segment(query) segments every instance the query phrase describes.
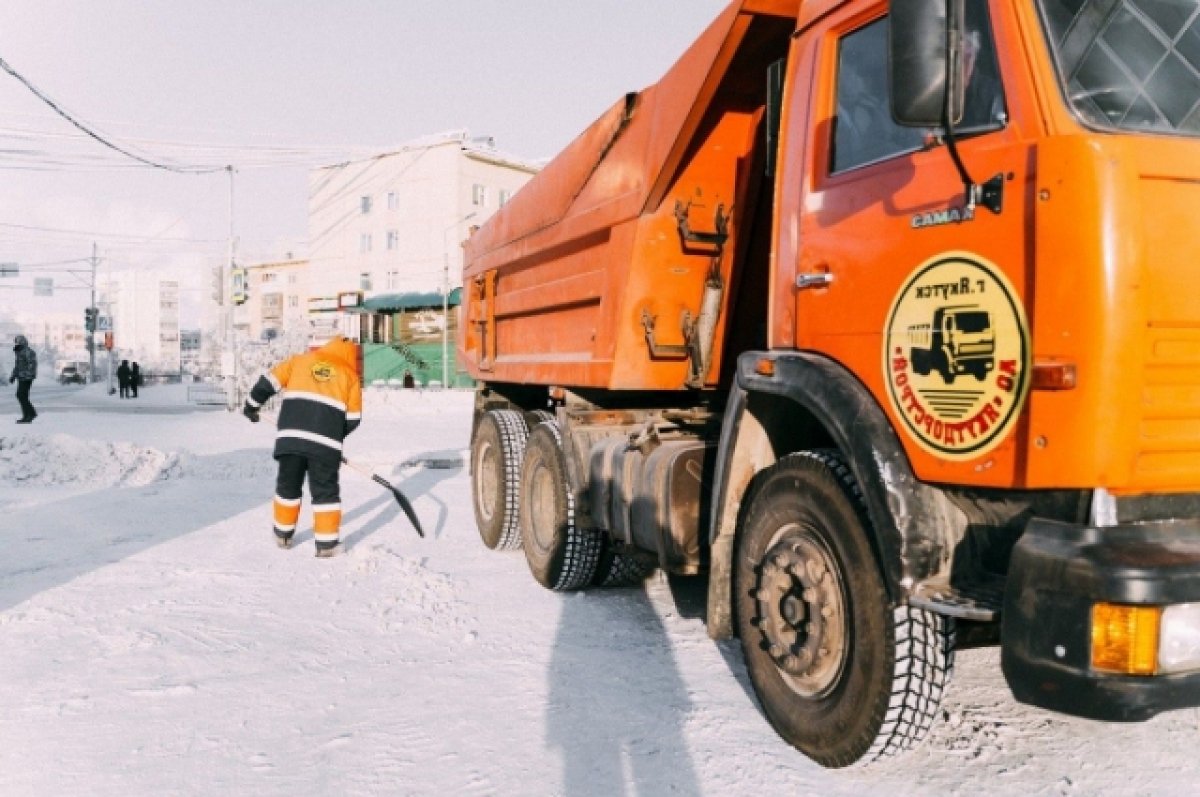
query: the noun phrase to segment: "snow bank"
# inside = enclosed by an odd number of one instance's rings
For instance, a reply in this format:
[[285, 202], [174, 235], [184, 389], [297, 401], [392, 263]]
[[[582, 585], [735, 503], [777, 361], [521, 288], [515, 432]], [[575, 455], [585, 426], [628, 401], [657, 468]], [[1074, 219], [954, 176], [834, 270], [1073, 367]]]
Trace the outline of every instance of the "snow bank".
[[0, 438], [0, 483], [42, 486], [72, 484], [82, 484], [98, 486], [143, 485], [179, 474], [180, 456], [124, 442], [113, 443], [82, 440], [62, 433], [45, 437], [27, 436]]
[[384, 416], [398, 411], [405, 414], [420, 415], [439, 415], [446, 412], [465, 412], [469, 418], [474, 403], [474, 392], [470, 390], [454, 389], [449, 390], [433, 389], [406, 389], [370, 386], [363, 389], [364, 418], [369, 417], [374, 411]]
[[[270, 454], [273, 429], [239, 426], [239, 439], [257, 448], [204, 456], [193, 454], [191, 449], [207, 450], [210, 437], [224, 435], [224, 413], [203, 417], [194, 435], [178, 435], [184, 415], [155, 416], [148, 408], [186, 406], [186, 386], [172, 385], [145, 391], [149, 400], [115, 405], [137, 419], [137, 432], [147, 445], [129, 441], [92, 439], [95, 434], [104, 435], [104, 429], [67, 428], [73, 433], [38, 434], [37, 428], [21, 434], [0, 435], [0, 487], [31, 486], [41, 487], [68, 486], [95, 488], [144, 486], [159, 481], [189, 478], [224, 481], [275, 475], [275, 464]], [[403, 438], [415, 443], [446, 413], [469, 419], [474, 400], [472, 391], [367, 389], [364, 398], [367, 431], [352, 439], [356, 447], [366, 438], [386, 434], [391, 425], [403, 430]], [[392, 450], [386, 462], [362, 462], [381, 467], [402, 461], [401, 467], [456, 467], [462, 465], [454, 450], [426, 452], [424, 458], [409, 450]], [[115, 402], [95, 385], [68, 396], [73, 412], [85, 412], [88, 402], [109, 409]], [[113, 425], [124, 425], [124, 414], [106, 417]]]
[[25, 486], [73, 485], [95, 487], [137, 487], [159, 481], [189, 477], [213, 480], [241, 479], [273, 471], [274, 463], [268, 458], [199, 458], [188, 452], [164, 451], [127, 442], [110, 442], [80, 439], [63, 433], [48, 436], [26, 435], [0, 438], [0, 485]]

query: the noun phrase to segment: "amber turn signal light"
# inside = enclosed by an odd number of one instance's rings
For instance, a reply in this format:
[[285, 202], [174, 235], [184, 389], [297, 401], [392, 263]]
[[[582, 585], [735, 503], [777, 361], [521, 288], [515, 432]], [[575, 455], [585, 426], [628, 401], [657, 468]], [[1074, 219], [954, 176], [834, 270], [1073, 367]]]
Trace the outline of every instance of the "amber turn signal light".
[[1162, 611], [1162, 607], [1098, 603], [1093, 606], [1091, 635], [1092, 639], [1091, 663], [1093, 670], [1132, 675], [1152, 675], [1156, 672]]
[[756, 364], [755, 369], [757, 374], [768, 377], [773, 377], [775, 374], [775, 360], [768, 358], [760, 358]]

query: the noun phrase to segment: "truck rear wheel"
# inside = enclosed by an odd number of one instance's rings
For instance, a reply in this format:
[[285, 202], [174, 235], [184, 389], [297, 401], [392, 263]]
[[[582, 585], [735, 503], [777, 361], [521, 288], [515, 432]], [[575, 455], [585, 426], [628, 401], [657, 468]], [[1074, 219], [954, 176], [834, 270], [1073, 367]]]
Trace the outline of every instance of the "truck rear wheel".
[[897, 753], [919, 743], [932, 723], [953, 666], [953, 624], [945, 617], [907, 607], [891, 608], [868, 535], [869, 527], [861, 491], [844, 461], [833, 451], [806, 451], [783, 458], [758, 477], [737, 545], [734, 610], [751, 680], [770, 722], [785, 740], [825, 767], [840, 767]]
[[640, 556], [616, 550], [614, 542], [608, 540], [604, 544], [592, 585], [606, 587], [620, 587], [637, 585], [644, 581], [657, 566], [649, 555]]
[[471, 476], [473, 503], [477, 525], [483, 542], [488, 548], [500, 550], [518, 548], [521, 543], [518, 516], [520, 485], [520, 469], [525, 450], [528, 430], [522, 413], [512, 410], [490, 410], [485, 413], [478, 424], [471, 446]]
[[557, 422], [547, 421], [537, 425], [529, 434], [521, 469], [522, 489], [519, 502], [519, 514], [522, 542], [528, 564], [536, 581], [548, 589], [559, 591], [575, 590], [588, 586], [595, 578], [603, 540], [595, 530], [579, 528], [575, 522], [574, 500], [566, 468]]

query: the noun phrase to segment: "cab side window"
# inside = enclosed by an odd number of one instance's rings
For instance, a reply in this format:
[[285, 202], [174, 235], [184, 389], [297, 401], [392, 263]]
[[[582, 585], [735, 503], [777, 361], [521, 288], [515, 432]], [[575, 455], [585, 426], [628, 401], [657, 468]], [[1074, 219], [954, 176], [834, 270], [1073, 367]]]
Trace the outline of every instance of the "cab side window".
[[[891, 117], [887, 83], [887, 21], [885, 17], [845, 35], [839, 41], [836, 88], [837, 100], [831, 170], [836, 173], [920, 149], [930, 131], [898, 126]], [[966, 81], [966, 101], [963, 117], [955, 127], [959, 136], [999, 129], [1006, 121], [1003, 91], [985, 2], [970, 2], [967, 6], [963, 67]]]
[[925, 133], [921, 130], [899, 126], [891, 118], [887, 84], [887, 21], [885, 17], [844, 36], [839, 43], [836, 90], [837, 96], [832, 169], [835, 173], [918, 149], [922, 146]]

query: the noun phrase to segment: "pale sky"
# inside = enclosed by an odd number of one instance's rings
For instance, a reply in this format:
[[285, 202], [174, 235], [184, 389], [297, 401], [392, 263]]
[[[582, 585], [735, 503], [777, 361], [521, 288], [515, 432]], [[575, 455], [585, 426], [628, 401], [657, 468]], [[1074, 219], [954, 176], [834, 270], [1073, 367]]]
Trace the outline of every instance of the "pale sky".
[[[0, 58], [69, 113], [120, 146], [152, 160], [190, 166], [234, 165], [234, 226], [243, 259], [270, 258], [301, 250], [306, 233], [307, 168], [380, 151], [424, 135], [466, 128], [472, 135], [493, 136], [499, 149], [530, 159], [552, 156], [624, 93], [654, 83], [725, 6], [726, 0], [205, 0], [4, 0], [0, 5]], [[35, 298], [25, 286], [36, 268], [47, 274], [57, 261], [88, 258], [95, 240], [105, 267], [191, 272], [190, 291], [198, 299], [208, 266], [224, 257], [229, 229], [229, 180], [226, 174], [181, 175], [144, 167], [83, 136], [7, 73], [0, 74], [0, 261], [25, 265], [21, 279], [0, 279], [0, 315], [83, 310], [87, 292], [59, 290], [53, 300]], [[68, 275], [54, 274], [56, 287], [71, 283]]]

